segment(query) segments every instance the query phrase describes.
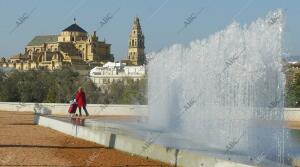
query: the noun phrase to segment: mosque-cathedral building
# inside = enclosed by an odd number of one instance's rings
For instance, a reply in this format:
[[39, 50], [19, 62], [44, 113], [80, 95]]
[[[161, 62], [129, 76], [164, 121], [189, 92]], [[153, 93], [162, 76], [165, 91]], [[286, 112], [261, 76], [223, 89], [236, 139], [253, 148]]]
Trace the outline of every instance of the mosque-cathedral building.
[[[58, 35], [46, 35], [34, 37], [27, 45], [24, 52], [7, 58], [2, 58], [0, 62], [2, 67], [12, 67], [21, 70], [27, 70], [39, 68], [51, 70], [58, 69], [64, 66], [71, 66], [77, 69], [90, 69], [95, 66], [100, 66], [106, 62], [114, 62], [114, 56], [111, 52], [111, 44], [109, 44], [104, 41], [100, 41], [96, 33], [90, 34], [78, 25], [74, 19], [75, 23], [66, 28]], [[138, 17], [135, 17], [129, 39], [129, 46], [127, 59], [122, 61], [129, 65], [142, 65], [145, 63], [144, 44], [144, 36], [142, 33]]]

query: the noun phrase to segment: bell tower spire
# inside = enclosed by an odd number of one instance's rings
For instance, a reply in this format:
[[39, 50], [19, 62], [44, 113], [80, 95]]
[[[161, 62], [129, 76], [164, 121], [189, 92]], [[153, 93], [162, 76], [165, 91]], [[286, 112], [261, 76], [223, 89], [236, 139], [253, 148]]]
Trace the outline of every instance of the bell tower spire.
[[145, 47], [144, 42], [144, 35], [143, 35], [139, 19], [138, 17], [135, 17], [134, 20], [132, 27], [131, 34], [130, 32], [129, 39], [128, 56], [128, 60], [134, 65], [144, 65], [145, 63], [145, 55], [144, 51]]

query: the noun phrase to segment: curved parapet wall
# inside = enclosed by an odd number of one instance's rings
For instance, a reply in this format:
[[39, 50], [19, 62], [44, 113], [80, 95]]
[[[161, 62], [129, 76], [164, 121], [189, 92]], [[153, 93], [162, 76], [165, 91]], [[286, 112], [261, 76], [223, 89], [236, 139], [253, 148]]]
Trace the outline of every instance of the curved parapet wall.
[[251, 166], [242, 164], [225, 160], [219, 159], [211, 156], [207, 156], [196, 154], [192, 152], [177, 149], [173, 148], [168, 148], [161, 145], [155, 144], [151, 144], [148, 149], [151, 150], [156, 150], [154, 151], [143, 151], [145, 143], [145, 141], [126, 134], [127, 133], [115, 133], [106, 129], [94, 129], [90, 127], [80, 126], [58, 120], [45, 116], [38, 116], [36, 124], [43, 126], [59, 131], [66, 134], [99, 144], [103, 145], [109, 148], [112, 148], [129, 153], [133, 155], [137, 155], [172, 164], [176, 166], [193, 167], [207, 166], [214, 167], [253, 167]]

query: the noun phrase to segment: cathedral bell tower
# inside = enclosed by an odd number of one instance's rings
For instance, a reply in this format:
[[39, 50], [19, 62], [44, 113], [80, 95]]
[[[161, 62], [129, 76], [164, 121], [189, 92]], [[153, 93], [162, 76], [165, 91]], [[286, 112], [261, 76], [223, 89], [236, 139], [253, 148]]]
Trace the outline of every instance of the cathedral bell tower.
[[146, 60], [144, 50], [145, 49], [144, 42], [144, 36], [142, 32], [140, 24], [139, 19], [138, 17], [135, 17], [131, 32], [129, 36], [129, 40], [128, 55], [128, 59], [131, 63], [133, 65], [144, 65]]

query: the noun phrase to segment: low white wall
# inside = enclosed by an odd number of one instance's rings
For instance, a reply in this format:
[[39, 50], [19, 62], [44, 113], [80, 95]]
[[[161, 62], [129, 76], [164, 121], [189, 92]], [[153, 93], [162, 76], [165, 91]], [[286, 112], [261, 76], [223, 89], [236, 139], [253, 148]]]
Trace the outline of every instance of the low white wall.
[[146, 157], [168, 163], [178, 166], [187, 167], [199, 167], [203, 166], [216, 167], [252, 167], [254, 166], [246, 165], [221, 159], [210, 156], [199, 155], [188, 151], [180, 150], [173, 148], [168, 148], [160, 145], [154, 144], [150, 144], [148, 148], [145, 151], [145, 141], [128, 135], [121, 134], [117, 134], [113, 133], [108, 130], [95, 129], [87, 127], [81, 126], [77, 126], [70, 123], [64, 122], [47, 117], [41, 116], [37, 116], [36, 123], [39, 125], [47, 127], [75, 137], [76, 137], [103, 145], [107, 147], [112, 148], [126, 152], [136, 155]]
[[[102, 104], [88, 104], [87, 109], [91, 115], [99, 115], [132, 116], [146, 116], [148, 112], [148, 106], [146, 105], [118, 105], [108, 104], [110, 105]], [[0, 110], [5, 111], [29, 111], [48, 112], [52, 114], [65, 115], [69, 113], [67, 112], [70, 104], [58, 103], [29, 103], [9, 102], [0, 102]], [[285, 115], [284, 113], [285, 120], [292, 121], [300, 121], [300, 108], [285, 108]], [[85, 113], [82, 110], [83, 114]]]
[[284, 116], [285, 120], [290, 121], [300, 121], [300, 108], [285, 108], [285, 111]]
[[[68, 109], [70, 105], [71, 104], [57, 103], [30, 103], [8, 102], [0, 102], [0, 110], [5, 111], [29, 111], [44, 112], [52, 114], [64, 115], [68, 114]], [[147, 105], [118, 105], [108, 104], [110, 105], [102, 104], [87, 104], [87, 108], [88, 112], [92, 115], [104, 115], [133, 116], [145, 116], [147, 113], [147, 109], [148, 111]], [[84, 114], [84, 111], [81, 112]]]

